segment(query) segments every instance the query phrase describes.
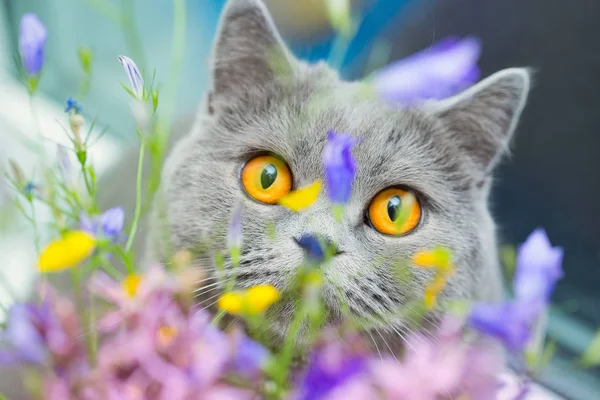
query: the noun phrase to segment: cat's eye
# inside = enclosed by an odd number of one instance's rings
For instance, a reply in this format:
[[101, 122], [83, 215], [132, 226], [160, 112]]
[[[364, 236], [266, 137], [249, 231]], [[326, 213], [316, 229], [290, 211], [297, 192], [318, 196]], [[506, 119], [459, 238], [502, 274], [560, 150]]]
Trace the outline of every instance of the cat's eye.
[[371, 226], [380, 233], [388, 235], [397, 236], [403, 235], [412, 231], [418, 226], [421, 220], [422, 212], [419, 202], [414, 194], [410, 191], [399, 188], [389, 188], [384, 190], [375, 196], [369, 205], [367, 217]]
[[270, 204], [275, 204], [285, 195], [289, 193], [292, 187], [292, 177], [289, 169], [285, 162], [275, 156], [267, 155], [262, 155], [249, 160], [244, 166], [241, 173], [241, 178], [242, 184], [245, 190], [251, 197], [260, 202]]

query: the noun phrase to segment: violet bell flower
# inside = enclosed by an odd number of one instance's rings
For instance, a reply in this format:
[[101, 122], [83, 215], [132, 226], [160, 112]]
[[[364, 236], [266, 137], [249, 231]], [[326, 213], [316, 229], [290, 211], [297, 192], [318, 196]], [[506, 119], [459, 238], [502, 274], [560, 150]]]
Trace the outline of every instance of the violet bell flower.
[[481, 51], [481, 43], [477, 38], [469, 37], [461, 40], [451, 37], [445, 39], [429, 48], [394, 63], [375, 73], [374, 84], [376, 92], [385, 100], [392, 103], [410, 104], [420, 100], [431, 99], [443, 99], [451, 96], [467, 88], [477, 81], [480, 73], [477, 64]]
[[348, 133], [336, 133], [333, 131], [329, 131], [326, 144], [323, 153], [323, 164], [325, 171], [325, 178], [328, 197], [334, 205], [344, 205], [349, 201], [351, 194], [352, 186], [357, 170], [357, 165], [352, 153], [352, 149], [361, 139], [351, 137]]
[[104, 238], [110, 239], [113, 241], [117, 241], [123, 229], [124, 223], [124, 210], [120, 207], [116, 207], [105, 211], [102, 215], [91, 217], [87, 215], [83, 214], [80, 217], [80, 228], [83, 230]]
[[35, 76], [40, 73], [44, 64], [45, 54], [45, 47], [47, 36], [47, 32], [45, 27], [36, 14], [32, 13], [27, 13], [23, 15], [20, 23], [19, 46], [19, 51], [25, 71], [30, 76]]

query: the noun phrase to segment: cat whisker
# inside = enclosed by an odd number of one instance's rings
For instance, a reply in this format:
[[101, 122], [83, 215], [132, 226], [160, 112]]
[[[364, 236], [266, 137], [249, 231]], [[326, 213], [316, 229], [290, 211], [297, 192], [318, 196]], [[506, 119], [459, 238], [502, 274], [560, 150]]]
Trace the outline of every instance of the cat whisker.
[[[203, 300], [203, 302], [207, 302], [221, 295], [221, 293], [220, 293], [215, 294], [215, 295]], [[215, 300], [214, 302], [203, 308], [200, 312], [205, 310], [211, 306], [217, 303], [218, 300]]]
[[380, 358], [383, 362], [383, 358], [378, 346], [375, 340], [369, 331], [368, 329], [366, 332], [368, 334], [372, 341], [378, 353]]
[[209, 285], [206, 285], [194, 290], [194, 294], [197, 296], [199, 296], [203, 293], [207, 291], [208, 291], [208, 289], [214, 288], [222, 283], [220, 282], [216, 282]]
[[377, 332], [388, 349], [390, 353], [396, 361], [397, 362], [399, 362], [395, 354], [392, 350], [385, 338], [383, 334], [377, 329], [374, 330]]
[[196, 284], [200, 284], [207, 281], [212, 280], [217, 278], [213, 276], [209, 276], [207, 277], [195, 282]]
[[396, 327], [392, 326], [391, 325], [392, 330], [397, 334], [402, 341], [404, 343], [410, 347], [413, 351], [415, 350], [414, 348], [407, 339]]

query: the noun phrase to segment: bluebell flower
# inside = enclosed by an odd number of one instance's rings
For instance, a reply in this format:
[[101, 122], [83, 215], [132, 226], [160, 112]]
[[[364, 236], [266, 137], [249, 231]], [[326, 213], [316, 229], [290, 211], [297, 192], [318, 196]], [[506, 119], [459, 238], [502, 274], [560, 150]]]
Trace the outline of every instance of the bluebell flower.
[[138, 68], [134, 61], [128, 57], [122, 55], [118, 57], [119, 61], [125, 70], [127, 76], [130, 83], [130, 88], [132, 92], [140, 101], [143, 97], [144, 91], [144, 81]]
[[227, 245], [231, 258], [233, 265], [239, 265], [243, 238], [242, 221], [243, 203], [239, 203], [234, 210], [228, 227], [227, 238]]
[[0, 348], [0, 365], [10, 365], [23, 362], [37, 364], [43, 364], [47, 357], [47, 352], [42, 335], [35, 325], [36, 315], [45, 312], [42, 306], [36, 306], [28, 304], [14, 304], [9, 311], [7, 325], [6, 329], [0, 333], [0, 342], [5, 344], [8, 348]]
[[59, 170], [61, 175], [63, 179], [66, 183], [70, 183], [71, 173], [72, 168], [71, 163], [67, 149], [61, 145], [57, 145], [57, 156], [56, 154]]
[[515, 351], [521, 351], [527, 344], [532, 334], [533, 317], [536, 313], [528, 305], [517, 302], [509, 302], [496, 304], [484, 303], [477, 303], [472, 307], [469, 318], [470, 327], [494, 337], [502, 342], [509, 349]]
[[265, 347], [245, 336], [243, 332], [237, 330], [232, 333], [235, 344], [233, 357], [231, 358], [229, 367], [239, 376], [248, 379], [260, 376], [261, 371], [269, 357], [269, 353]]
[[344, 205], [349, 201], [351, 194], [353, 182], [356, 174], [357, 168], [356, 162], [351, 152], [353, 147], [361, 140], [344, 133], [338, 134], [331, 130], [328, 134], [327, 142], [324, 148], [323, 157], [323, 164], [325, 171], [325, 175], [326, 187], [328, 196], [332, 203], [339, 205]]
[[81, 106], [76, 100], [71, 97], [69, 97], [65, 102], [65, 112], [68, 113], [72, 111], [76, 114], [80, 114], [82, 110]]
[[297, 243], [305, 252], [306, 257], [309, 262], [318, 264], [324, 260], [325, 255], [321, 244], [317, 236], [310, 234], [302, 235], [299, 239], [295, 239]]
[[36, 14], [30, 13], [23, 14], [20, 24], [19, 47], [20, 56], [22, 60], [24, 69], [29, 76], [35, 76], [40, 73], [44, 64], [45, 54], [45, 47], [47, 36], [47, 32], [45, 27]]
[[117, 207], [108, 210], [101, 215], [90, 217], [84, 213], [80, 217], [80, 228], [97, 236], [98, 236], [115, 241], [119, 240], [124, 224], [124, 211], [122, 207]]
[[515, 298], [522, 302], [535, 303], [541, 306], [548, 304], [552, 292], [556, 283], [563, 275], [562, 267], [563, 249], [559, 247], [552, 247], [544, 229], [536, 229], [519, 248], [517, 256], [517, 265], [513, 285]]
[[430, 99], [443, 99], [451, 96], [465, 89], [477, 81], [479, 77], [479, 71], [477, 64], [481, 51], [481, 42], [472, 36], [464, 39], [448, 38], [427, 49], [396, 62], [375, 73], [374, 80], [375, 90], [383, 99], [394, 103], [409, 104], [419, 100]]
[[302, 400], [323, 399], [333, 390], [342, 386], [361, 374], [366, 372], [368, 368], [368, 362], [364, 355], [359, 352], [354, 351], [351, 347], [338, 339], [329, 338], [328, 340], [316, 348], [311, 355], [309, 363], [306, 368], [300, 384], [298, 398]]
[[469, 323], [472, 328], [499, 339], [509, 349], [517, 351], [522, 350], [528, 343], [537, 320], [547, 306], [556, 283], [563, 275], [561, 266], [562, 262], [563, 252], [561, 248], [551, 246], [546, 234], [541, 228], [532, 233], [520, 247], [518, 253], [516, 270], [513, 284], [515, 299], [509, 302], [496, 304], [478, 303], [472, 307], [469, 317]]

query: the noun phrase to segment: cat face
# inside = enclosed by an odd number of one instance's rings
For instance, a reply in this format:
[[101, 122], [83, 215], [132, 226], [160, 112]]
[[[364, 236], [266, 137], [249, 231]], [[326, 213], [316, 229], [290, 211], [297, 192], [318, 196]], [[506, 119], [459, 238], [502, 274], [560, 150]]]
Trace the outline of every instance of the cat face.
[[[305, 256], [296, 239], [306, 234], [315, 234], [334, 242], [339, 252], [324, 268], [324, 295], [332, 319], [340, 313], [340, 295], [355, 316], [377, 319], [383, 331], [401, 330], [410, 322], [391, 314], [400, 307], [422, 297], [427, 284], [432, 278], [431, 272], [409, 267], [410, 278], [398, 279], [399, 260], [410, 260], [416, 251], [442, 245], [452, 249], [457, 272], [450, 279], [441, 298], [492, 298], [500, 296], [500, 279], [496, 258], [494, 227], [487, 205], [490, 171], [507, 145], [527, 94], [529, 83], [527, 70], [513, 69], [500, 72], [454, 98], [441, 102], [432, 102], [409, 108], [392, 106], [365, 94], [363, 84], [344, 82], [324, 64], [310, 66], [294, 59], [283, 45], [263, 5], [257, 0], [231, 0], [224, 12], [215, 47], [212, 90], [192, 132], [178, 143], [165, 166], [166, 217], [161, 222], [171, 236], [175, 248], [196, 251], [202, 266], [210, 271], [214, 265], [213, 254], [200, 251], [207, 243], [211, 249], [226, 249], [227, 223], [238, 203], [243, 203], [243, 245], [236, 283], [241, 287], [270, 283], [283, 291], [290, 284]], [[322, 153], [330, 129], [363, 138], [353, 151], [358, 167], [351, 197], [341, 222], [336, 222], [324, 192], [310, 209], [300, 213], [253, 199], [241, 183], [241, 170], [258, 155], [277, 155], [288, 167], [293, 190], [324, 179]], [[373, 199], [385, 189], [400, 187], [414, 192], [421, 210], [420, 222], [411, 233], [398, 237], [382, 234], [369, 223], [367, 212]], [[285, 298], [270, 311], [276, 320], [273, 333], [284, 336], [292, 313], [292, 305]], [[218, 289], [205, 295], [205, 305], [215, 302]], [[154, 250], [159, 249], [161, 240], [155, 237]]]

